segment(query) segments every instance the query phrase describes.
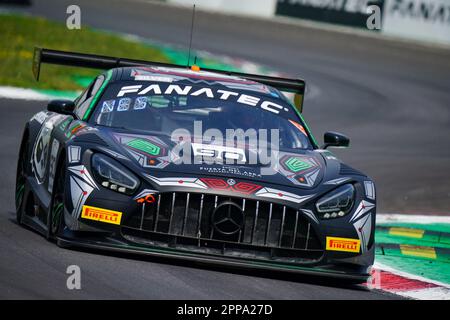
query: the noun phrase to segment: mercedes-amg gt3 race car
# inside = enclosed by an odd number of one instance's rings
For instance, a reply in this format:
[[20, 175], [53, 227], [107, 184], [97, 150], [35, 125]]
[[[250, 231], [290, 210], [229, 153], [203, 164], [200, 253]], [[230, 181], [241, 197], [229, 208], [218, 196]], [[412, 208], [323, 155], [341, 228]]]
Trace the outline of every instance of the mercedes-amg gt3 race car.
[[[25, 124], [18, 162], [15, 198], [18, 222], [33, 228], [61, 246], [73, 246], [132, 252], [216, 264], [257, 269], [271, 269], [331, 276], [363, 282], [368, 278], [374, 259], [374, 234], [376, 203], [374, 182], [364, 174], [344, 164], [328, 151], [326, 147], [347, 147], [350, 141], [343, 135], [332, 132], [324, 133], [324, 146], [318, 146], [301, 115], [305, 85], [303, 80], [272, 77], [141, 61], [36, 48], [32, 71], [39, 78], [41, 63], [48, 63], [105, 69], [75, 101], [55, 100], [49, 102], [46, 110], [36, 114]], [[245, 137], [239, 141], [239, 133]]]

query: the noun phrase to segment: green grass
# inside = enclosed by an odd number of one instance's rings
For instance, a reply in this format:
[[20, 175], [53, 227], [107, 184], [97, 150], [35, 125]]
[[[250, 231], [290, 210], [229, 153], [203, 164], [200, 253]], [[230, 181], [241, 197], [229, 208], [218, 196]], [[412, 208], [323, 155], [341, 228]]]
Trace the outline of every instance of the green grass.
[[122, 38], [115, 35], [98, 31], [85, 26], [78, 30], [68, 30], [64, 24], [50, 21], [43, 18], [10, 14], [0, 15], [0, 85], [5, 85], [30, 88], [58, 90], [79, 90], [86, 84], [86, 80], [95, 77], [101, 70], [58, 66], [43, 64], [41, 68], [40, 81], [36, 82], [31, 71], [33, 52], [35, 46], [60, 50], [73, 51], [122, 57], [151, 60], [165, 62], [170, 62], [168, 58], [159, 50], [150, 46]]

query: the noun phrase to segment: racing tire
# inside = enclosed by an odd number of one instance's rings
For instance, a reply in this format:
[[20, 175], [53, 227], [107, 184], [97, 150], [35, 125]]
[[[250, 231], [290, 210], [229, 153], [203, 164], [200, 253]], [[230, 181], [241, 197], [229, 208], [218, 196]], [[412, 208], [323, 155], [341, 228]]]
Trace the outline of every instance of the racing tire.
[[25, 135], [22, 142], [19, 154], [19, 158], [17, 164], [16, 180], [15, 195], [16, 219], [18, 224], [22, 224], [22, 216], [25, 209], [26, 211], [25, 196], [25, 191], [27, 178], [29, 170], [29, 162], [25, 160], [28, 158], [29, 145], [29, 141], [27, 136]]
[[62, 234], [65, 226], [64, 216], [65, 182], [65, 160], [59, 162], [56, 172], [55, 177], [50, 207], [47, 214], [47, 239], [51, 240], [58, 236]]

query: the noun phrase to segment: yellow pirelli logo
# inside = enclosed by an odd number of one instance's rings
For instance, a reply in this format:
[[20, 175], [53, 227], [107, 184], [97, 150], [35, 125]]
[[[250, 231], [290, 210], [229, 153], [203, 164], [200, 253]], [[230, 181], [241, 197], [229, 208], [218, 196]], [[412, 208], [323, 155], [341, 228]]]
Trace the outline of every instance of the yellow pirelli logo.
[[85, 219], [93, 220], [111, 224], [120, 225], [122, 214], [122, 212], [115, 211], [96, 207], [88, 206], [84, 205], [82, 209], [82, 212], [81, 217]]
[[356, 239], [347, 238], [331, 237], [326, 237], [326, 250], [333, 251], [354, 252], [358, 253], [360, 250], [360, 240]]

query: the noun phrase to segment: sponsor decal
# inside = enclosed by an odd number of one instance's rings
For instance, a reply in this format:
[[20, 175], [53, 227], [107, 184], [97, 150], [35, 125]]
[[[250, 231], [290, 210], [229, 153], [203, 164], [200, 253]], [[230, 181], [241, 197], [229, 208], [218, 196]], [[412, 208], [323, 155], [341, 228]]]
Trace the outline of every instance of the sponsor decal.
[[147, 75], [138, 75], [134, 77], [135, 80], [140, 81], [147, 81], [162, 82], [166, 82], [170, 83], [173, 81], [172, 79], [168, 77], [164, 77]]
[[326, 237], [326, 250], [331, 251], [335, 251], [350, 252], [359, 253], [360, 249], [360, 240], [358, 239], [347, 238], [331, 237]]
[[47, 113], [43, 111], [40, 112], [34, 115], [31, 119], [31, 121], [36, 121], [41, 124], [45, 121], [47, 117]]
[[201, 166], [200, 165], [199, 170], [204, 171], [211, 174], [224, 174], [229, 175], [231, 174], [249, 178], [260, 178], [263, 176], [259, 173], [246, 170], [237, 167], [227, 166]]
[[48, 118], [44, 121], [40, 130], [33, 149], [32, 156], [32, 168], [38, 183], [41, 184], [44, 182], [45, 173], [47, 169], [47, 165], [50, 163], [49, 155], [51, 147], [50, 144], [51, 135], [55, 125], [64, 116], [60, 115], [56, 115]]
[[394, 1], [390, 1], [386, 11], [389, 15], [396, 15], [402, 18], [426, 22], [430, 24], [441, 24], [449, 26], [450, 24], [450, 7], [447, 0], [396, 0]]
[[108, 113], [114, 111], [115, 100], [108, 100], [103, 102], [101, 110], [101, 113]]
[[155, 75], [150, 72], [137, 69], [132, 69], [131, 73], [131, 77], [132, 77], [137, 81], [146, 81], [159, 82], [163, 82], [170, 83], [174, 81], [173, 77], [167, 76], [163, 76]]
[[121, 112], [123, 111], [127, 111], [129, 108], [131, 103], [131, 99], [129, 98], [122, 98], [124, 99], [120, 99], [118, 103], [117, 111]]
[[193, 153], [194, 157], [201, 157], [203, 160], [215, 162], [215, 161], [220, 162], [227, 161], [225, 160], [237, 161], [240, 163], [246, 163], [246, 157], [245, 152], [243, 149], [231, 147], [227, 147], [218, 145], [209, 144], [191, 143]]
[[53, 186], [56, 168], [56, 158], [58, 153], [59, 147], [60, 144], [58, 140], [54, 139], [52, 145], [50, 156], [49, 176], [48, 181], [48, 191], [51, 193], [53, 189]]
[[133, 109], [136, 110], [141, 110], [146, 108], [147, 102], [147, 97], [140, 97], [136, 98]]
[[82, 218], [97, 221], [111, 224], [120, 225], [122, 214], [122, 212], [116, 211], [95, 207], [84, 205], [82, 209], [82, 213], [81, 216]]
[[366, 22], [369, 16], [368, 9], [370, 6], [375, 5], [379, 7], [382, 12], [385, 0], [277, 0], [276, 15], [281, 15], [290, 16], [312, 20], [327, 22], [358, 27], [362, 28], [366, 28]]
[[[201, 96], [205, 98], [223, 100], [227, 100], [231, 99], [236, 100], [237, 103], [260, 108], [273, 113], [278, 114], [282, 111], [289, 112], [289, 108], [271, 101], [262, 99], [258, 97], [237, 92], [207, 87], [194, 88], [191, 86], [183, 86], [171, 84], [164, 88], [157, 84], [152, 84], [147, 86], [140, 85], [124, 86], [117, 92], [117, 97], [122, 97], [128, 94], [136, 93], [138, 96], [149, 95], [172, 95], [176, 94], [182, 96]], [[139, 104], [137, 98], [134, 105], [135, 110], [145, 108], [147, 101], [147, 97], [140, 97]], [[114, 105], [114, 100], [104, 101], [102, 112], [109, 112], [113, 111]]]

